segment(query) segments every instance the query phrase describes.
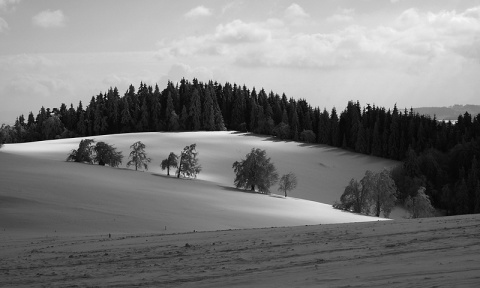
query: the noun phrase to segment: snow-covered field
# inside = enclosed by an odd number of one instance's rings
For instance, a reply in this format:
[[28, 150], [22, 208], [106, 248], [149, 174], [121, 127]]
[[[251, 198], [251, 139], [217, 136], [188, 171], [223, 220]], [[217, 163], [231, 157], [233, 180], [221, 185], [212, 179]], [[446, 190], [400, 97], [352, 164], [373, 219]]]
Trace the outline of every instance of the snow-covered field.
[[[366, 169], [378, 170], [394, 163], [383, 159], [359, 155], [324, 146], [307, 146], [293, 142], [274, 142], [270, 138], [227, 132], [198, 132], [194, 133], [149, 133], [116, 135], [93, 137], [97, 141], [104, 141], [117, 147], [125, 156], [124, 166], [129, 152], [129, 146], [136, 141], [145, 142], [147, 155], [152, 158], [148, 172], [137, 172], [130, 169], [118, 169], [93, 165], [65, 162], [68, 152], [78, 147], [79, 138], [6, 145], [0, 151], [1, 162], [0, 227], [7, 233], [23, 233], [36, 235], [104, 233], [178, 232], [313, 224], [370, 221], [378, 219], [335, 210], [329, 205], [312, 201], [331, 203], [339, 197], [350, 177], [360, 177]], [[232, 163], [243, 158], [254, 147], [266, 149], [281, 174], [292, 171], [298, 175], [299, 187], [286, 199], [277, 195], [267, 196], [234, 189]], [[167, 177], [165, 171], [161, 171], [159, 164], [172, 151], [179, 153], [187, 144], [196, 143], [203, 170], [196, 180]], [[276, 193], [276, 186], [272, 192]]]
[[480, 214], [415, 220], [403, 220], [309, 226], [188, 233], [164, 235], [158, 234], [119, 235], [73, 236], [54, 236], [31, 239], [3, 239], [0, 243], [0, 287], [7, 287], [173, 287], [480, 287], [480, 281]]
[[[367, 169], [377, 171], [396, 164], [392, 161], [348, 152], [326, 146], [274, 141], [268, 137], [227, 132], [198, 132], [194, 133], [149, 133], [99, 136], [94, 139], [113, 144], [127, 156], [131, 144], [139, 140], [145, 143], [148, 156], [153, 159], [148, 172], [137, 172], [130, 169], [104, 167], [64, 161], [69, 151], [78, 147], [79, 138], [31, 143], [6, 145], [0, 151], [0, 286], [122, 286], [249, 287], [253, 286], [282, 287], [312, 286], [317, 287], [342, 287], [350, 285], [361, 287], [393, 287], [455, 286], [474, 287], [480, 285], [479, 243], [480, 221], [479, 216], [386, 221], [332, 209], [330, 204], [339, 198], [350, 178], [360, 179]], [[261, 195], [233, 188], [232, 163], [243, 158], [253, 147], [265, 149], [281, 175], [291, 171], [297, 174], [299, 184], [289, 197]], [[196, 142], [203, 169], [197, 180], [168, 178], [158, 165], [171, 152], [179, 153], [183, 147]]]

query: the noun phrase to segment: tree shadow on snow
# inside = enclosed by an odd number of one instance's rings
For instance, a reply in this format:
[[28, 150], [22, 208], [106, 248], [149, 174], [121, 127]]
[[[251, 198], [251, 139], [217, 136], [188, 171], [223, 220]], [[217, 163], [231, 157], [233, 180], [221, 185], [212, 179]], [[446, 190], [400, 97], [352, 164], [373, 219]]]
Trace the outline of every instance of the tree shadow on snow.
[[219, 187], [223, 190], [224, 190], [232, 192], [243, 193], [253, 194], [264, 195], [268, 195], [257, 191], [253, 191], [249, 189], [244, 189], [232, 187], [231, 186], [217, 185]]

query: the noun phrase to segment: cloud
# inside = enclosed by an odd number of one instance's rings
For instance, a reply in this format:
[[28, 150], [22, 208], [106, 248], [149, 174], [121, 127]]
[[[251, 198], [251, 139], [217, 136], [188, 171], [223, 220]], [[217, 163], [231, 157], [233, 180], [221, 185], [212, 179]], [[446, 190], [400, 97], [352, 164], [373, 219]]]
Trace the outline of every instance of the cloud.
[[354, 10], [352, 9], [340, 9], [339, 13], [337, 13], [331, 16], [326, 19], [327, 22], [346, 22], [344, 23], [352, 22], [354, 18]]
[[194, 18], [210, 16], [212, 15], [212, 10], [203, 6], [199, 6], [197, 7], [192, 9], [185, 14], [183, 15], [187, 18]]
[[58, 10], [52, 11], [49, 9], [39, 13], [32, 18], [32, 21], [34, 25], [44, 28], [63, 27], [65, 24], [66, 18], [61, 10]]
[[308, 20], [310, 19], [310, 15], [307, 13], [305, 11], [301, 6], [295, 3], [294, 3], [285, 9], [284, 14], [284, 18], [290, 23], [295, 26], [300, 26], [308, 24]]
[[266, 41], [271, 38], [271, 32], [257, 24], [253, 23], [246, 23], [240, 20], [235, 20], [231, 22], [224, 25], [220, 24], [216, 29], [215, 35], [215, 39], [220, 42], [233, 43], [260, 42]]
[[11, 12], [15, 10], [15, 4], [17, 4], [21, 1], [19, 0], [0, 0], [0, 12]]
[[0, 16], [0, 33], [4, 32], [4, 31], [8, 30], [9, 27], [7, 22], [2, 18]]
[[309, 16], [301, 6], [295, 3], [293, 3], [285, 10], [284, 14], [287, 19], [293, 19], [304, 18], [308, 18]]
[[[480, 7], [474, 7], [461, 12], [452, 11], [424, 12], [414, 9], [409, 9], [403, 12], [388, 26], [367, 27], [351, 24], [349, 16], [353, 19], [354, 11], [347, 9], [340, 10], [338, 14], [344, 17], [331, 20], [344, 21], [349, 25], [343, 29], [328, 33], [294, 33], [288, 27], [294, 23], [272, 18], [262, 22], [246, 22], [238, 19], [227, 23], [218, 25], [213, 33], [161, 42], [158, 54], [162, 57], [196, 57], [203, 55], [222, 57], [224, 63], [237, 64], [242, 66], [285, 67], [316, 69], [358, 68], [363, 69], [373, 69], [378, 66], [410, 73], [420, 73], [438, 59], [457, 61], [470, 58], [480, 59]], [[302, 16], [298, 5], [291, 5], [290, 15]]]
[[230, 2], [224, 5], [221, 10], [222, 14], [225, 14], [226, 12], [240, 8], [243, 4], [243, 2], [241, 1], [232, 1], [234, 2]]

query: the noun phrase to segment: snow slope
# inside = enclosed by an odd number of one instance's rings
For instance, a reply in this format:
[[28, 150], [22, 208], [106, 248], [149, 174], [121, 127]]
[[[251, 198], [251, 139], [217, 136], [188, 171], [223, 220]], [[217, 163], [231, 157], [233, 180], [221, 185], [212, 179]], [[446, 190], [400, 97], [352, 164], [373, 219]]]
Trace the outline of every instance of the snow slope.
[[[193, 132], [189, 133], [148, 133], [113, 135], [92, 137], [97, 141], [103, 141], [114, 145], [127, 156], [130, 145], [136, 141], [145, 143], [148, 156], [152, 158], [148, 173], [64, 161], [68, 152], [78, 147], [80, 138], [5, 145], [0, 151], [0, 235], [7, 237], [17, 235], [33, 236], [40, 235], [117, 233], [176, 232], [314, 224], [374, 221], [379, 219], [335, 210], [329, 205], [316, 202], [331, 203], [339, 198], [350, 177], [361, 178], [366, 169], [379, 170], [396, 162], [352, 153], [322, 145], [308, 145], [292, 142], [278, 142], [266, 137], [228, 132]], [[299, 185], [289, 198], [256, 194], [232, 188], [234, 175], [231, 166], [233, 162], [242, 159], [253, 147], [265, 149], [281, 174], [291, 171], [297, 174]], [[166, 176], [158, 165], [171, 151], [179, 153], [183, 147], [196, 142], [203, 171], [196, 180], [178, 179]], [[271, 191], [276, 193], [276, 186]]]
[[134, 286], [159, 287], [480, 287], [480, 242], [480, 214], [451, 217], [345, 224], [337, 224], [260, 229], [254, 229], [176, 234], [111, 235], [81, 236], [47, 237], [26, 240], [18, 239], [0, 239], [0, 287], [130, 287]]

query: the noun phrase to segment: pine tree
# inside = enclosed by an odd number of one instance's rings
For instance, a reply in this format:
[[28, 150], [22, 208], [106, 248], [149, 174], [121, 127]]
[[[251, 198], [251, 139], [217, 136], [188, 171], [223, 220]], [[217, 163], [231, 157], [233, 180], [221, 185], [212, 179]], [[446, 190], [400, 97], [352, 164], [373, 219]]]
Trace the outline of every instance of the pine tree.
[[365, 131], [364, 127], [362, 123], [359, 123], [359, 127], [357, 135], [357, 140], [355, 144], [355, 151], [359, 153], [367, 153], [367, 146], [365, 134], [366, 134]]
[[170, 122], [176, 118], [171, 116], [175, 114], [174, 104], [173, 106], [173, 100], [170, 92], [168, 92], [166, 110], [165, 109], [166, 116], [165, 114], [166, 119], [167, 131], [174, 131], [174, 127], [175, 123]]
[[321, 144], [327, 144], [329, 143], [331, 138], [329, 126], [329, 115], [328, 110], [324, 109], [320, 116], [318, 126], [318, 133], [317, 133], [320, 145]]
[[121, 119], [122, 131], [125, 132], [130, 132], [130, 128], [132, 121], [132, 117], [131, 117], [129, 105], [127, 97], [124, 97], [123, 100], [123, 108], [121, 114]]
[[339, 140], [340, 142], [339, 131], [339, 127], [338, 118], [335, 107], [332, 109], [330, 120], [330, 125], [331, 137], [328, 144], [331, 146], [334, 146], [339, 147], [340, 145]]
[[380, 121], [378, 115], [374, 125], [373, 136], [371, 152], [372, 155], [375, 156], [381, 157], [382, 155], [382, 145], [379, 124]]
[[298, 133], [299, 125], [299, 121], [296, 109], [293, 106], [292, 121], [290, 126], [292, 135], [291, 136], [294, 141], [298, 141], [299, 139], [299, 131]]
[[203, 117], [203, 126], [204, 130], [209, 131], [214, 131], [215, 129], [215, 122], [214, 107], [214, 103], [210, 92], [210, 88], [208, 86], [205, 91], [205, 98], [203, 108], [204, 106]]
[[179, 122], [179, 129], [183, 131], [186, 130], [187, 130], [188, 124], [188, 115], [187, 110], [185, 106], [186, 105], [184, 105], [181, 112]]
[[199, 93], [197, 89], [194, 89], [192, 95], [189, 112], [189, 117], [191, 121], [191, 130], [193, 131], [197, 131], [201, 129], [201, 106], [200, 97]]
[[149, 114], [148, 112], [147, 101], [145, 97], [142, 102], [142, 104], [140, 112], [140, 122], [141, 130], [137, 132], [149, 131]]

